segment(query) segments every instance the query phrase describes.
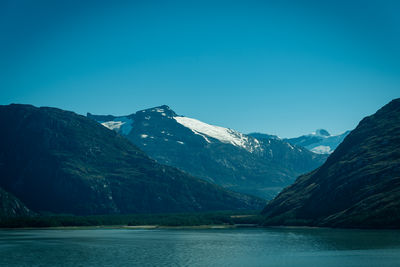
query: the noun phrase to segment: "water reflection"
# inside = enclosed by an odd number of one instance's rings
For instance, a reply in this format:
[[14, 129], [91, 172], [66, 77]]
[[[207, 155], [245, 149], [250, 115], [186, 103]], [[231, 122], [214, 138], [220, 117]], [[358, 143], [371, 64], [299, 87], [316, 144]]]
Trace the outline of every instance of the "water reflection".
[[264, 229], [229, 229], [207, 230], [135, 230], [113, 229], [79, 230], [0, 230], [0, 266], [30, 266], [34, 265], [47, 266], [231, 266], [325, 266], [399, 266], [400, 260], [400, 231], [382, 231], [294, 228], [268, 228]]

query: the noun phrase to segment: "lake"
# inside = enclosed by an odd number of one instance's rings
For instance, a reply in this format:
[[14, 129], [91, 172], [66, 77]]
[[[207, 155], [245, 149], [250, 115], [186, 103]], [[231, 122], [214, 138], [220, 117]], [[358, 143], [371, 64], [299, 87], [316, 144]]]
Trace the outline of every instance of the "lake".
[[0, 230], [0, 266], [231, 266], [305, 266], [309, 267], [350, 266], [371, 266], [375, 267], [400, 266], [400, 231], [350, 230], [299, 228], [267, 228], [263, 229], [249, 228], [247, 229], [205, 229], [201, 230], [155, 229], [150, 230], [116, 229], [48, 230]]

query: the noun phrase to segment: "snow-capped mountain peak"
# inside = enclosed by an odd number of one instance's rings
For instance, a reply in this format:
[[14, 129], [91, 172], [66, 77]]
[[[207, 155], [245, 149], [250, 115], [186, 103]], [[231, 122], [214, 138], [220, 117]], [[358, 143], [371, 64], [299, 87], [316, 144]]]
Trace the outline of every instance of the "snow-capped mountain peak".
[[332, 136], [330, 134], [327, 130], [323, 129], [318, 129], [314, 132], [310, 134], [313, 136], [326, 137]]
[[147, 117], [147, 119], [151, 118], [153, 116], [161, 116], [167, 118], [171, 118], [174, 116], [176, 116], [175, 112], [168, 106], [166, 105], [161, 105], [163, 106], [158, 106], [153, 108], [145, 109], [137, 112], [136, 115], [140, 116], [143, 115]]
[[[235, 191], [256, 195], [268, 199], [272, 198], [281, 188], [293, 180], [300, 174], [317, 168], [327, 157], [314, 154], [302, 148], [280, 139], [276, 136], [260, 134], [256, 136], [241, 133], [232, 129], [209, 124], [196, 119], [178, 115], [167, 106], [159, 106], [139, 111], [128, 116], [94, 115], [88, 113], [88, 117], [97, 121], [106, 127], [115, 130], [141, 149], [157, 162], [179, 168], [195, 176], [228, 188]], [[129, 125], [131, 128], [129, 132], [125, 131]]]
[[[170, 120], [191, 130], [195, 134], [203, 137], [207, 143], [214, 143], [218, 141], [223, 143], [230, 144], [237, 147], [242, 148], [250, 152], [256, 151], [260, 152], [263, 150], [259, 141], [254, 137], [246, 135], [232, 129], [213, 125], [205, 123], [196, 119], [177, 115], [168, 105], [163, 105], [139, 111], [134, 114], [126, 116], [98, 116], [88, 113], [88, 116], [100, 122], [102, 125], [123, 135], [129, 135], [135, 123], [145, 126], [154, 124], [155, 121], [162, 120]], [[146, 132], [141, 134], [142, 138], [149, 136]]]
[[347, 135], [349, 132], [348, 130], [344, 133], [336, 135], [332, 135], [327, 131], [323, 129], [317, 129], [316, 131], [310, 134], [301, 136], [295, 138], [285, 139], [286, 141], [296, 145], [302, 146], [315, 153], [320, 154], [331, 154]]

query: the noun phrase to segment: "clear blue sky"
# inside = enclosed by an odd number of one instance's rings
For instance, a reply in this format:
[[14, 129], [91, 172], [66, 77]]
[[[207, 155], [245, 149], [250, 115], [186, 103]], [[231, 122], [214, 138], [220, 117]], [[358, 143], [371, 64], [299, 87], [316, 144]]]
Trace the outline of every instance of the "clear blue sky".
[[124, 115], [146, 108], [163, 104], [171, 106], [177, 113], [244, 132], [258, 131], [290, 137], [310, 132], [317, 128], [324, 128], [335, 134], [355, 127], [359, 120], [400, 95], [400, 1], [339, 1], [250, 1], [98, 1], [84, 0], [78, 1], [2, 0], [0, 4], [0, 104], [27, 103], [39, 106], [52, 106], [74, 111], [81, 114], [87, 113]]

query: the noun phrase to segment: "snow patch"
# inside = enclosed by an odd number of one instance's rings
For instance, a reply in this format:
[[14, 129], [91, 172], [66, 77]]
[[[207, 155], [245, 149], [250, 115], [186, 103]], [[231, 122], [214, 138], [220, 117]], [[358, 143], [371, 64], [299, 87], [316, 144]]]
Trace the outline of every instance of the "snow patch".
[[315, 147], [310, 150], [313, 152], [319, 154], [329, 154], [333, 152], [329, 146], [325, 146], [321, 145], [316, 147]]
[[118, 117], [111, 121], [101, 122], [101, 124], [111, 130], [113, 130], [124, 135], [128, 135], [129, 133], [132, 129], [133, 120], [127, 117]]
[[123, 123], [120, 121], [109, 121], [101, 123], [101, 124], [111, 130], [116, 130], [120, 128], [121, 127]]
[[255, 145], [251, 144], [248, 136], [231, 129], [213, 125], [208, 124], [195, 119], [186, 117], [177, 116], [173, 117], [178, 123], [190, 129], [196, 134], [201, 135], [207, 142], [212, 143], [206, 136], [216, 139], [224, 143], [228, 143], [238, 147], [244, 148], [250, 152], [253, 152], [254, 149], [259, 147], [259, 143], [255, 141]]

